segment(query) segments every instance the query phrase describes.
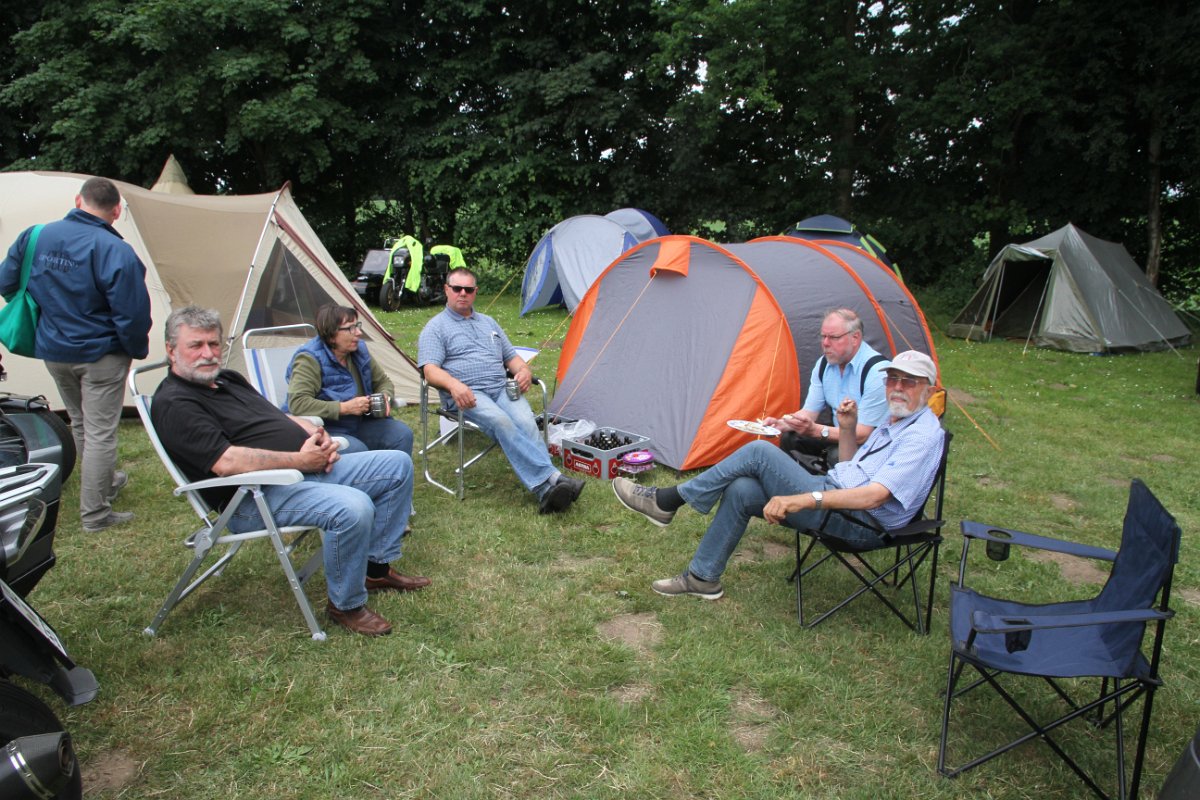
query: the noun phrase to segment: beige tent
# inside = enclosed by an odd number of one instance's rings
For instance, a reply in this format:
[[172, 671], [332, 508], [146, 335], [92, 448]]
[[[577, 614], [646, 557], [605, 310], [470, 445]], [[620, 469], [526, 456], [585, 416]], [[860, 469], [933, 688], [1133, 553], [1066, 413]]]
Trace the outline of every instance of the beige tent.
[[[357, 308], [371, 351], [393, 379], [399, 400], [418, 402], [419, 378], [413, 361], [401, 351], [352, 288], [301, 213], [286, 185], [274, 194], [217, 196], [158, 193], [117, 181], [125, 206], [114, 228], [133, 246], [146, 266], [154, 323], [148, 360], [164, 359], [163, 324], [171, 309], [192, 303], [219, 310], [227, 330], [226, 366], [245, 372], [240, 336], [246, 329], [313, 321], [318, 306], [331, 301]], [[86, 175], [48, 172], [0, 173], [0, 244], [6, 250], [25, 227], [62, 218], [71, 207]], [[20, 394], [45, 395], [53, 408], [63, 408], [54, 385], [40, 361], [3, 353], [3, 364], [9, 375], [5, 390]]]

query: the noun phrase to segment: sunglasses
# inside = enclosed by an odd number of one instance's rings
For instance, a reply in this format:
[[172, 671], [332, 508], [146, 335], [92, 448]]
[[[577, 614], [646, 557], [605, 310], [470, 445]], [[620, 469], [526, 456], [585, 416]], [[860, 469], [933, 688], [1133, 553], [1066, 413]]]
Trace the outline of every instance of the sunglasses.
[[899, 384], [905, 389], [910, 389], [917, 385], [921, 379], [913, 377], [888, 374], [885, 378], [885, 382], [892, 385]]
[[450, 284], [446, 284], [448, 288], [457, 293], [475, 294], [477, 286], [462, 286]]

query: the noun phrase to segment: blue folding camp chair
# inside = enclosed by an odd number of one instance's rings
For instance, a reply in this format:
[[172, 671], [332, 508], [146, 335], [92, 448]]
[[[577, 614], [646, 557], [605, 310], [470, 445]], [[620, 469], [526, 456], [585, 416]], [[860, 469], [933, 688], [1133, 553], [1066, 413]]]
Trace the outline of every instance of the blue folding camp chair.
[[[951, 778], [1039, 737], [1101, 798], [1110, 797], [1080, 763], [1083, 754], [1069, 755], [1063, 742], [1050, 734], [1075, 718], [1089, 718], [1101, 728], [1114, 727], [1115, 761], [1104, 759], [1105, 766], [1115, 762], [1117, 798], [1137, 798], [1155, 690], [1161, 683], [1159, 669], [1165, 623], [1173, 614], [1169, 607], [1171, 582], [1181, 539], [1178, 524], [1141, 481], [1134, 480], [1131, 487], [1119, 552], [1106, 550], [967, 521], [962, 522], [964, 541], [958, 584], [952, 584], [950, 623], [952, 644], [938, 758], [938, 771]], [[1036, 605], [986, 597], [964, 586], [968, 548], [973, 539], [985, 540], [989, 556], [1000, 561], [1012, 544], [1112, 562], [1111, 574], [1101, 592], [1094, 599]], [[952, 704], [978, 687], [991, 686], [1031, 730], [957, 767], [946, 766], [948, 734]], [[1066, 702], [1065, 713], [1053, 720], [1038, 721], [1030, 693], [1021, 691], [1024, 707], [1005, 684], [1018, 683], [1014, 676], [1041, 677], [1054, 692], [1048, 699]], [[1143, 706], [1131, 777], [1127, 775], [1124, 735], [1124, 712], [1140, 698]], [[1071, 694], [1081, 689], [1073, 678], [1100, 679], [1096, 699], [1076, 700]], [[995, 720], [973, 725], [965, 737], [974, 742], [1001, 727]], [[1148, 658], [1142, 651], [1146, 623], [1153, 623], [1153, 639]], [[965, 667], [971, 666], [980, 677], [967, 685], [959, 685]]]

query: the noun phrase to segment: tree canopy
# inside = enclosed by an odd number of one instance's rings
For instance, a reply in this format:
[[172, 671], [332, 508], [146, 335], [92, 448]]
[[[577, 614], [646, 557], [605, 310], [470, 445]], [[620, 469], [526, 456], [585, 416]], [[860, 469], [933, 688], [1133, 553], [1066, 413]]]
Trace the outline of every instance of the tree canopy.
[[776, 3], [765, 0], [410, 0], [143, 0], [33, 1], [9, 6], [0, 23], [12, 59], [0, 72], [0, 164], [6, 169], [58, 169], [105, 175], [148, 186], [172, 152], [198, 192], [270, 191], [288, 181], [329, 248], [348, 266], [385, 236], [406, 232], [456, 245], [516, 271], [541, 233], [564, 216], [635, 206], [651, 210], [675, 230], [730, 241], [781, 231], [800, 218], [826, 212], [848, 217], [886, 242], [910, 281], [924, 284], [978, 263], [980, 240], [995, 248], [1073, 222], [1099, 237], [1121, 240], [1169, 287], [1194, 283], [1200, 114], [1199, 6], [1183, 0], [1131, 4], [1114, 0], [954, 0]]

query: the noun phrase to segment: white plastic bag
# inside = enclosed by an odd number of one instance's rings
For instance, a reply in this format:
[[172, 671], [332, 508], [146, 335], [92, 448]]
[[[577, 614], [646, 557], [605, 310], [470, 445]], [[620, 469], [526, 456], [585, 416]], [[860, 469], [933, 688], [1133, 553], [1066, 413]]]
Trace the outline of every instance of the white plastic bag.
[[570, 423], [550, 424], [548, 431], [548, 441], [551, 446], [561, 447], [563, 439], [578, 441], [585, 438], [593, 432], [597, 427], [594, 422], [587, 420], [578, 420]]

